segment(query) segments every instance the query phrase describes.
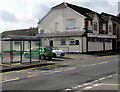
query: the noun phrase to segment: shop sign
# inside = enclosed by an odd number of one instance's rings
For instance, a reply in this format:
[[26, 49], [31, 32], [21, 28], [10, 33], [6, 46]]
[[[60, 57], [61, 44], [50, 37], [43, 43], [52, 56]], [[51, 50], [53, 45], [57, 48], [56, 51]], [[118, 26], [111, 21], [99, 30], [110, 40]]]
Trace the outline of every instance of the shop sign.
[[67, 28], [65, 29], [67, 30], [79, 30], [79, 27], [69, 27]]

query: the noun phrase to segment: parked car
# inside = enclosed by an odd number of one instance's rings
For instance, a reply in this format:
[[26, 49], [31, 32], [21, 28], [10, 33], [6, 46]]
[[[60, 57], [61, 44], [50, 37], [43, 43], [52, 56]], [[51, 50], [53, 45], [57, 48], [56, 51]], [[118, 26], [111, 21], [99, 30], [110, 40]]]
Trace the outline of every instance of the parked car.
[[50, 46], [47, 46], [47, 49], [48, 47], [51, 51], [52, 49], [53, 57], [61, 57], [65, 56], [65, 52], [63, 50], [59, 50], [59, 48]]
[[53, 56], [52, 50], [51, 50], [46, 47], [42, 47], [36, 46], [38, 47], [33, 47], [32, 46], [31, 51], [30, 50], [30, 49], [23, 53], [26, 58], [29, 58], [30, 56], [30, 52], [31, 52], [31, 57], [35, 57], [33, 58], [38, 57], [40, 57], [42, 59], [46, 59], [51, 60]]

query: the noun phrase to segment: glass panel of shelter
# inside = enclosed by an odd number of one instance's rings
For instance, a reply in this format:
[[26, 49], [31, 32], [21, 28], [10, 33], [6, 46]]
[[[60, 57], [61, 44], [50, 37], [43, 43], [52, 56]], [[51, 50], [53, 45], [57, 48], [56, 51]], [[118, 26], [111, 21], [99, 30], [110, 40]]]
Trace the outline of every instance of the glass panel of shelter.
[[1, 64], [11, 64], [12, 59], [11, 54], [12, 56], [11, 50], [10, 46], [11, 48], [11, 42], [9, 41], [1, 41], [1, 57], [0, 55], [1, 59]]
[[30, 42], [28, 41], [23, 41], [22, 50], [22, 62], [20, 63], [30, 63]]
[[12, 63], [20, 63], [21, 61], [21, 51], [22, 45], [22, 41], [13, 41], [12, 44], [12, 51], [13, 57], [12, 55], [13, 58]]
[[31, 61], [32, 63], [37, 62], [41, 61], [40, 60], [40, 48], [38, 48], [39, 46], [35, 44], [34, 45], [34, 41], [31, 41]]

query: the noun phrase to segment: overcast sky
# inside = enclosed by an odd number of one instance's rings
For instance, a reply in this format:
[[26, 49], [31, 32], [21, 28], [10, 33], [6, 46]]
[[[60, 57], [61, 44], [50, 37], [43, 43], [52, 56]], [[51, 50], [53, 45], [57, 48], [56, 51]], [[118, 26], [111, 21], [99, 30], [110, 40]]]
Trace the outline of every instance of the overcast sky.
[[104, 12], [115, 15], [119, 14], [118, 13], [118, 1], [120, 1], [120, 0], [0, 0], [0, 33], [4, 31], [20, 29], [23, 29], [32, 27], [36, 27], [39, 20], [40, 19], [50, 11], [51, 7], [52, 7], [59, 4], [63, 2], [65, 2], [73, 4], [87, 8], [88, 8], [95, 11], [99, 13]]

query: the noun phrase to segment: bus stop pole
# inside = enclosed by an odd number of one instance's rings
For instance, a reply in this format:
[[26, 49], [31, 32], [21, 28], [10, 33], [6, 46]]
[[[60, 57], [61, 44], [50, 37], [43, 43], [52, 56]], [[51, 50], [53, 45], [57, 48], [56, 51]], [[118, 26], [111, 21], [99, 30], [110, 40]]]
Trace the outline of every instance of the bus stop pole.
[[13, 41], [10, 41], [10, 64], [13, 63]]
[[20, 62], [22, 65], [22, 41], [20, 41]]
[[31, 53], [31, 41], [29, 41], [30, 45], [30, 63], [32, 63], [31, 56], [32, 56]]
[[42, 42], [42, 38], [44, 35], [44, 30], [42, 29], [41, 28], [40, 33], [41, 45], [41, 63], [42, 61], [42, 44], [43, 46]]

